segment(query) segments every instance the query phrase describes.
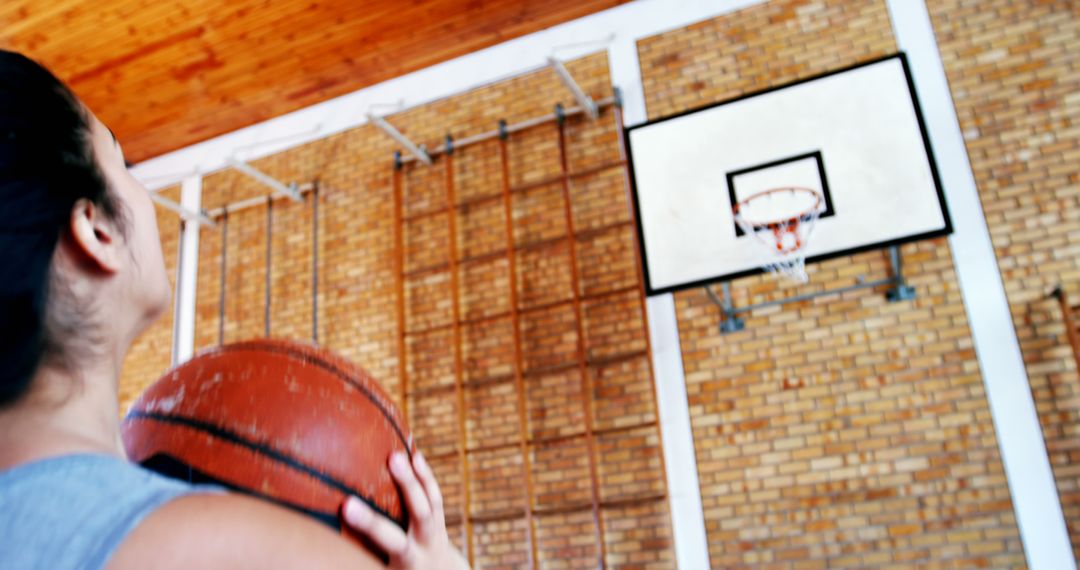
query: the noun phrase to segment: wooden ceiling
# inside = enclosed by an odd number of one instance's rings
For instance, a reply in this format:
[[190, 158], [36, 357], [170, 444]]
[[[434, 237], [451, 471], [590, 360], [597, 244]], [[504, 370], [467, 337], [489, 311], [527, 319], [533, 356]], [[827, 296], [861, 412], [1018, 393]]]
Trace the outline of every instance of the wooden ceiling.
[[120, 139], [130, 161], [137, 162], [492, 45], [620, 4], [629, 0], [1, 0], [0, 5], [0, 47], [20, 51], [42, 62], [70, 85]]

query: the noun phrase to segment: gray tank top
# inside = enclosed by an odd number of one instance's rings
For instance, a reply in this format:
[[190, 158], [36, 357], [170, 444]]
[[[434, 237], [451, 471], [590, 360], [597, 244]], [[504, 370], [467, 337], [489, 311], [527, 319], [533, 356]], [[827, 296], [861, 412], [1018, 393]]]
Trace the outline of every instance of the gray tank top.
[[158, 507], [176, 497], [202, 490], [217, 490], [212, 487], [198, 487], [166, 478], [115, 457], [88, 454], [56, 457], [18, 466], [0, 473], [0, 570], [51, 569], [102, 569], [114, 551], [141, 520]]

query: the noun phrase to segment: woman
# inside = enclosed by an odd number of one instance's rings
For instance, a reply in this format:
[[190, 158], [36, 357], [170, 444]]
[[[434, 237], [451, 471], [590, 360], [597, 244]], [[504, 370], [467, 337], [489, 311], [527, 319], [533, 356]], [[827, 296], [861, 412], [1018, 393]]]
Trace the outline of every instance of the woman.
[[[166, 310], [170, 295], [152, 203], [145, 189], [128, 173], [120, 148], [108, 129], [49, 71], [19, 54], [0, 50], [0, 568], [381, 568], [382, 562], [322, 524], [267, 502], [167, 480], [126, 461], [119, 434], [118, 377], [126, 354], [134, 339]], [[418, 452], [412, 464], [401, 454], [390, 459], [391, 472], [402, 489], [412, 522], [407, 534], [354, 497], [344, 507], [345, 521], [388, 553], [391, 568], [468, 568], [446, 537], [441, 493], [430, 468]]]

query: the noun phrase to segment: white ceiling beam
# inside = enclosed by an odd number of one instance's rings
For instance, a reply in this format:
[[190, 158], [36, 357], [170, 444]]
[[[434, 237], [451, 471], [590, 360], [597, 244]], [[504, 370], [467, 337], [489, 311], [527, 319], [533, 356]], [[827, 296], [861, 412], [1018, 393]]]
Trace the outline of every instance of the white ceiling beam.
[[599, 117], [599, 110], [595, 101], [587, 94], [584, 91], [573, 78], [561, 61], [553, 56], [547, 58], [549, 64], [566, 87], [570, 90], [578, 104], [592, 120]]

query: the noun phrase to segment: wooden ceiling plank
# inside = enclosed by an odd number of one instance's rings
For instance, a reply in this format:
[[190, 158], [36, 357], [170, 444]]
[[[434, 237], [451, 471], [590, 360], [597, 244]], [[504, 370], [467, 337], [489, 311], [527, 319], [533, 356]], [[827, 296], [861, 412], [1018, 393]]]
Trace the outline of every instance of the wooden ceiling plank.
[[[302, 51], [307, 51], [308, 61], [322, 62], [324, 56], [342, 50], [343, 46], [338, 43], [324, 41], [324, 39], [317, 36], [311, 36], [295, 41], [287, 47], [294, 57]], [[276, 57], [270, 57], [271, 65], [267, 65], [265, 61], [261, 60], [252, 61], [249, 65], [242, 67], [233, 66], [223, 69], [221, 73], [239, 79], [239, 82], [244, 82], [243, 73], [260, 71], [260, 65], [263, 71], [278, 71], [270, 67], [276, 62], [278, 66], [286, 67], [293, 64], [287, 60], [281, 60]], [[330, 66], [324, 64], [317, 68], [307, 69], [300, 68], [302, 72], [317, 72]], [[448, 44], [455, 45], [459, 43], [462, 38], [453, 38]], [[370, 49], [360, 49], [360, 53], [370, 52]], [[229, 55], [221, 52], [220, 57], [225, 58]], [[471, 15], [465, 15], [462, 19], [467, 19]], [[435, 57], [441, 57], [437, 52]]]
[[0, 21], [19, 20], [0, 28], [0, 45], [32, 46], [30, 55], [41, 59], [62, 77], [71, 78], [78, 93], [116, 130], [132, 159], [140, 160], [383, 81], [497, 43], [622, 3], [626, 0], [491, 0], [483, 2], [432, 0], [405, 3], [398, 0], [274, 0], [270, 9], [264, 0], [96, 0], [92, 4], [84, 0], [6, 0], [0, 8]]
[[[133, 37], [128, 34], [126, 26], [102, 23], [92, 26], [85, 26], [79, 29], [84, 33], [54, 32], [48, 43], [35, 49], [36, 55], [48, 66], [66, 71], [60, 75], [72, 76], [78, 75], [102, 64], [103, 60], [121, 58], [128, 54], [146, 49], [148, 45], [155, 43], [163, 36], [174, 34], [176, 25], [164, 25], [150, 33]], [[57, 23], [56, 30], [66, 29]], [[156, 15], [155, 11], [145, 15]], [[138, 25], [145, 25], [141, 20]]]
[[34, 30], [57, 23], [53, 20], [62, 18], [63, 14], [73, 10], [78, 10], [83, 3], [78, 0], [58, 0], [48, 3], [25, 0], [24, 2], [10, 4], [10, 9], [0, 12], [0, 17], [10, 18], [10, 21], [5, 21], [4, 29], [0, 36], [0, 39], [17, 35], [24, 33], [28, 30]]

